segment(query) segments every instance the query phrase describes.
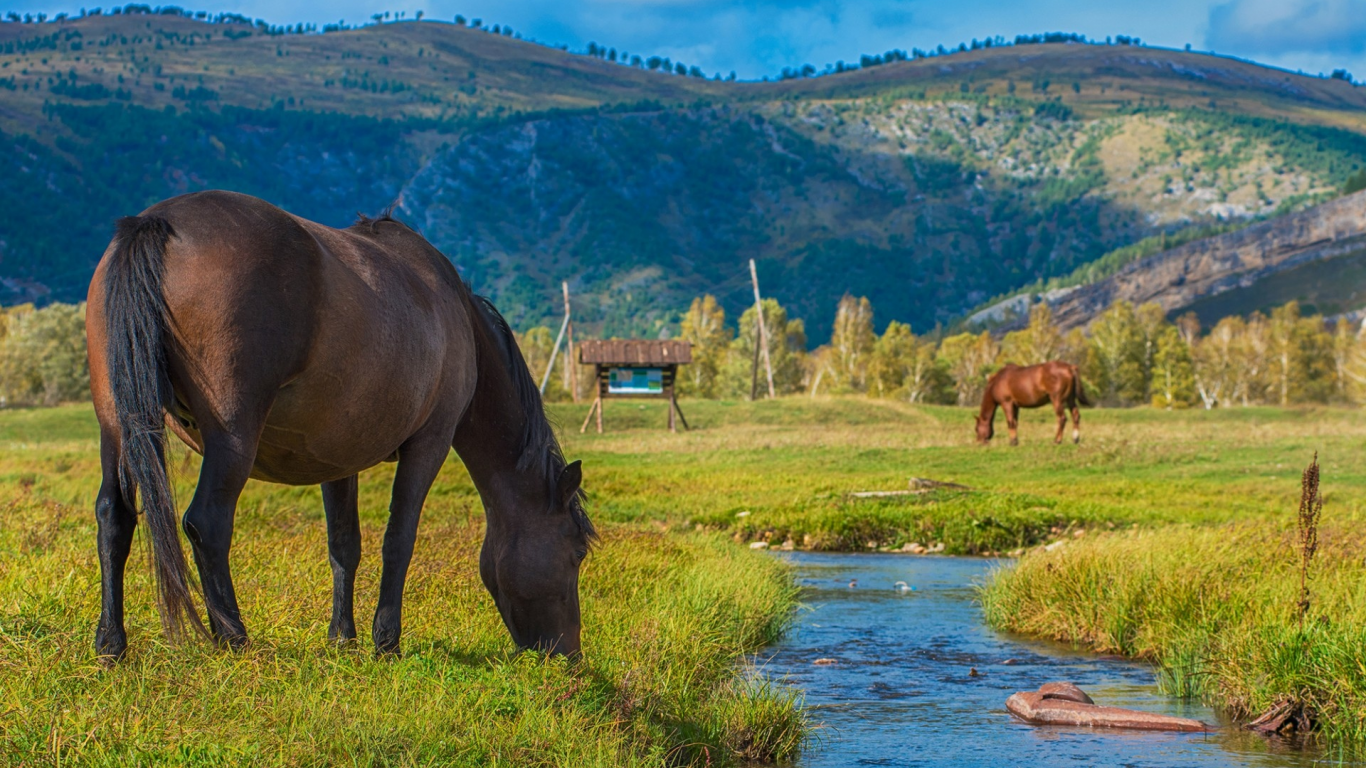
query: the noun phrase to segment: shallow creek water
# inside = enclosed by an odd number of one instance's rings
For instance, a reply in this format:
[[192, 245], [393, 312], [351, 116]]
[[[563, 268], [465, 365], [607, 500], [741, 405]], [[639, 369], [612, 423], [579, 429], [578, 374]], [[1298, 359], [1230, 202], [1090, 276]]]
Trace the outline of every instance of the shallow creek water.
[[[973, 585], [984, 581], [997, 562], [985, 559], [894, 555], [783, 553], [796, 566], [805, 605], [789, 635], [761, 662], [765, 674], [801, 688], [819, 728], [817, 742], [798, 764], [804, 768], [842, 768], [854, 766], [1235, 766], [1284, 767], [1347, 763], [1229, 727], [1213, 709], [1160, 694], [1151, 666], [1072, 651], [1066, 647], [1003, 635], [987, 627], [974, 600]], [[1065, 680], [1081, 685], [1098, 703], [1196, 718], [1222, 727], [1210, 734], [1164, 734], [1030, 726], [1012, 719], [1003, 704], [1012, 692], [1035, 689], [1044, 682]], [[898, 591], [893, 584], [904, 580], [915, 591]], [[815, 665], [816, 659], [835, 659], [833, 664]]]

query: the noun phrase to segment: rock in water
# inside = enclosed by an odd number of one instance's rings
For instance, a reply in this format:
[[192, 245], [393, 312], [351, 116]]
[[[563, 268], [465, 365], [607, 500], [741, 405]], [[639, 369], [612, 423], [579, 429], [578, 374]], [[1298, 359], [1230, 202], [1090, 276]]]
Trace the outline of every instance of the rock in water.
[[1054, 682], [1045, 684], [1039, 688], [1038, 693], [1042, 695], [1042, 699], [1049, 699], [1068, 700], [1090, 705], [1094, 705], [1094, 700], [1075, 684], [1068, 682]]
[[1121, 708], [1096, 705], [1088, 695], [1073, 683], [1047, 683], [1036, 692], [1017, 692], [1008, 698], [1005, 705], [1011, 713], [1025, 722], [1036, 725], [1061, 725], [1163, 731], [1200, 732], [1211, 730], [1209, 726], [1196, 720]]

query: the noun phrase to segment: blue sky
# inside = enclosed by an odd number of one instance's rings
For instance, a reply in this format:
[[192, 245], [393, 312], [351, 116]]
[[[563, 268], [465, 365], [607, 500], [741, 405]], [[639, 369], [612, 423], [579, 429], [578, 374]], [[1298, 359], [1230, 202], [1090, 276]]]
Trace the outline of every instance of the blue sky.
[[[328, 0], [161, 0], [197, 10], [236, 12], [275, 23], [363, 21], [376, 11], [423, 11], [427, 18], [450, 20], [457, 14], [511, 26], [526, 37], [580, 51], [591, 41], [644, 56], [659, 55], [700, 67], [708, 74], [737, 72], [741, 78], [755, 78], [809, 62], [819, 68], [839, 60], [856, 61], [861, 54], [916, 47], [927, 49], [990, 36], [1049, 31], [1079, 32], [1097, 38], [1118, 34], [1137, 36], [1154, 45], [1210, 50], [1314, 74], [1342, 67], [1366, 81], [1366, 0], [1152, 0], [1125, 3], [1089, 0], [741, 0]], [[53, 0], [0, 0], [0, 10], [52, 13], [79, 9]]]

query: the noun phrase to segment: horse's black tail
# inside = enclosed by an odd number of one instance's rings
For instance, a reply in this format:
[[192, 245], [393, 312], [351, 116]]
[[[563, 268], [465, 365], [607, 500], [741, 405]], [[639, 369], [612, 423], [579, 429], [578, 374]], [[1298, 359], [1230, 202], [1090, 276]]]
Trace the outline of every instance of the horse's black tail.
[[1076, 395], [1078, 401], [1081, 405], [1089, 407], [1093, 405], [1091, 401], [1087, 398], [1083, 385], [1081, 376], [1077, 366], [1073, 365], [1071, 367], [1074, 378]]
[[175, 501], [166, 470], [164, 409], [172, 399], [165, 347], [168, 312], [162, 288], [166, 244], [175, 233], [167, 219], [153, 216], [123, 218], [118, 222], [115, 248], [105, 274], [104, 308], [107, 340], [107, 367], [121, 442], [120, 488], [131, 508], [140, 492], [143, 513], [149, 528], [159, 607], [164, 628], [171, 637], [180, 638], [187, 622], [201, 635], [205, 631], [193, 603], [186, 561], [178, 537]]

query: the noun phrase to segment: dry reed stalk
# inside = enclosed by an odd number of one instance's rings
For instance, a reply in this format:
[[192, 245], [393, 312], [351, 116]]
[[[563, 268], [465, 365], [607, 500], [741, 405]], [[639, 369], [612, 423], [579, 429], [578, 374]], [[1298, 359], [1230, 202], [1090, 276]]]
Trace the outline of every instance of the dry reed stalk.
[[1318, 546], [1318, 530], [1322, 509], [1322, 499], [1319, 493], [1320, 470], [1316, 451], [1313, 459], [1302, 475], [1302, 491], [1297, 520], [1300, 561], [1300, 598], [1298, 603], [1300, 627], [1303, 631], [1304, 620], [1310, 607], [1310, 593], [1309, 586], [1311, 565]]

